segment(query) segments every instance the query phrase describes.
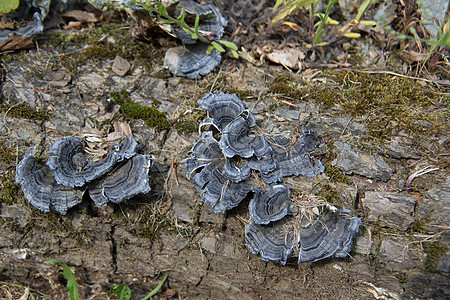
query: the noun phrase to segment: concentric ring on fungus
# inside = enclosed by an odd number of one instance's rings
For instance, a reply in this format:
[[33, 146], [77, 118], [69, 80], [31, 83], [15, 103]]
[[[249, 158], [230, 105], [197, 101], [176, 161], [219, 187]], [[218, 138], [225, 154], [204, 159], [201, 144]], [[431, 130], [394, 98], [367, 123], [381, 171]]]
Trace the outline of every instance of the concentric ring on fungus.
[[115, 164], [125, 159], [128, 159], [135, 155], [138, 147], [137, 142], [130, 136], [124, 139], [121, 144], [115, 142], [104, 159], [100, 161], [88, 161], [87, 156], [83, 149], [83, 143], [81, 139], [76, 137], [64, 137], [53, 144], [49, 149], [50, 157], [47, 162], [50, 169], [54, 170], [53, 174], [55, 178], [56, 182], [65, 186], [78, 187], [82, 186], [86, 183], [103, 176], [113, 168]]
[[58, 184], [55, 180], [50, 169], [45, 165], [40, 165], [32, 154], [26, 154], [16, 167], [16, 175], [15, 182], [21, 185], [25, 197], [31, 205], [44, 212], [55, 211], [64, 215], [68, 209], [80, 203], [81, 203], [85, 187], [79, 188], [73, 188]]

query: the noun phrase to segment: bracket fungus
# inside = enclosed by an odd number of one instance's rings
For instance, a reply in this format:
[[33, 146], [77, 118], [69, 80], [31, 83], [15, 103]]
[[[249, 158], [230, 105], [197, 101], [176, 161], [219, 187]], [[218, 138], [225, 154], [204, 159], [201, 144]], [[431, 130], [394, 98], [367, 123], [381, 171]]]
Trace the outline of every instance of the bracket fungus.
[[166, 51], [164, 59], [164, 65], [169, 69], [171, 73], [177, 76], [184, 76], [193, 79], [199, 78], [203, 75], [209, 74], [221, 61], [221, 55], [219, 51], [215, 49], [209, 54], [207, 54], [208, 43], [196, 42], [198, 43], [170, 48]]
[[249, 127], [253, 127], [256, 126], [256, 120], [254, 116], [250, 111], [246, 110], [240, 99], [234, 94], [231, 94], [233, 95], [217, 92], [219, 93], [209, 93], [202, 98], [198, 102], [199, 108], [207, 110], [212, 118], [207, 118], [221, 133], [226, 126], [234, 120], [240, 115], [244, 115]]
[[[180, 1], [176, 6], [175, 11], [175, 15], [180, 16], [183, 9], [185, 14], [185, 19], [193, 22], [199, 15], [199, 25], [198, 27], [199, 31], [214, 39], [219, 39], [223, 36], [224, 30], [228, 22], [222, 15], [218, 8], [211, 4], [199, 4], [193, 1]], [[197, 42], [197, 40], [192, 38], [192, 35], [183, 30], [177, 29], [173, 32], [181, 41], [184, 44], [193, 44]]]
[[289, 213], [292, 203], [290, 199], [290, 195], [289, 186], [282, 184], [278, 184], [276, 185], [270, 185], [263, 189], [254, 189], [255, 194], [249, 205], [249, 210], [250, 216], [256, 224], [261, 224], [266, 225], [270, 223], [281, 219]]
[[231, 158], [237, 155], [244, 158], [249, 158], [255, 155], [259, 158], [269, 154], [272, 150], [263, 135], [252, 135], [249, 131], [249, 124], [245, 118], [241, 116], [239, 116], [227, 125], [223, 131], [219, 144], [225, 157]]
[[82, 186], [86, 183], [102, 176], [111, 170], [117, 162], [130, 158], [135, 155], [138, 145], [132, 137], [126, 137], [121, 144], [115, 142], [106, 156], [103, 160], [93, 162], [87, 160], [87, 156], [83, 149], [83, 144], [81, 138], [71, 137], [64, 137], [56, 142], [49, 148], [50, 157], [47, 163], [50, 169], [54, 170], [54, 175], [55, 179], [58, 183], [66, 186], [68, 185], [72, 187], [77, 186]]
[[226, 158], [226, 160], [223, 168], [222, 175], [226, 178], [236, 183], [249, 179], [251, 175], [251, 170], [248, 165], [248, 160], [242, 158], [236, 157], [232, 157], [234, 158]]
[[325, 208], [323, 213], [319, 217], [318, 221], [302, 226], [299, 230], [300, 247], [299, 250], [298, 259], [299, 263], [308, 261], [313, 262], [330, 257], [342, 258], [347, 256], [351, 250], [354, 235], [358, 232], [361, 221], [358, 217], [348, 218], [344, 216], [349, 212], [338, 210], [333, 211], [327, 208]]
[[[183, 45], [168, 49], [165, 55], [164, 64], [175, 76], [184, 76], [193, 79], [199, 78], [203, 75], [209, 74], [221, 62], [221, 54], [215, 47], [208, 55], [207, 50], [211, 42], [219, 42], [222, 37], [226, 26], [228, 22], [221, 13], [218, 7], [211, 4], [200, 4], [194, 1], [184, 1], [172, 0], [160, 1], [164, 8], [153, 6], [158, 10], [155, 12], [150, 12], [148, 7], [156, 4], [149, 1], [115, 0], [88, 0], [92, 5], [98, 9], [105, 9], [113, 7], [117, 9], [122, 9], [126, 8], [128, 13], [136, 20], [139, 25], [138, 29], [141, 37], [147, 37], [146, 31], [153, 32], [156, 25], [170, 35], [179, 39]], [[181, 24], [189, 26], [186, 30], [180, 28]], [[198, 27], [195, 26], [197, 17], [198, 17]]]
[[226, 211], [238, 206], [241, 201], [245, 198], [252, 189], [252, 186], [246, 181], [242, 181], [238, 183], [235, 183], [225, 178], [217, 168], [210, 171], [208, 168], [204, 168], [201, 172], [195, 175], [193, 179], [194, 184], [196, 184], [198, 193], [201, 195], [203, 202], [211, 206], [214, 213], [223, 213]]
[[[290, 257], [298, 257], [298, 262], [315, 261], [331, 257], [345, 257], [351, 249], [352, 241], [361, 223], [361, 219], [345, 217], [347, 212], [329, 208], [324, 202], [314, 201], [306, 206], [296, 198], [291, 199], [289, 186], [282, 184], [274, 184], [291, 175], [312, 177], [322, 172], [324, 168], [320, 161], [311, 156], [310, 152], [319, 146], [318, 141], [312, 133], [305, 133], [295, 143], [290, 139], [279, 136], [266, 140], [264, 136], [250, 133], [250, 128], [256, 127], [256, 120], [253, 114], [247, 110], [237, 96], [220, 93], [209, 93], [198, 102], [199, 107], [208, 111], [209, 116], [200, 123], [201, 137], [190, 151], [185, 168], [187, 178], [192, 180], [204, 203], [210, 205], [215, 213], [224, 212], [237, 206], [242, 200], [253, 192], [253, 197], [249, 204], [250, 221], [245, 230], [246, 243], [250, 253], [260, 254], [263, 261], [276, 261], [285, 264]], [[257, 179], [258, 173], [265, 182], [261, 183], [252, 176], [253, 172]], [[264, 188], [260, 188], [261, 184], [269, 184]]]
[[88, 185], [89, 195], [96, 205], [100, 206], [105, 205], [109, 201], [115, 203], [119, 203], [136, 195], [148, 193], [150, 190], [148, 173], [152, 164], [153, 157], [149, 155], [141, 155], [137, 154], [130, 159], [121, 163], [112, 170], [109, 174], [94, 181]]
[[207, 75], [220, 63], [221, 57], [221, 53], [215, 48], [209, 53], [206, 52], [210, 44], [207, 40], [220, 40], [224, 32], [227, 21], [223, 16], [217, 7], [211, 4], [199, 4], [193, 1], [180, 1], [175, 8], [175, 17], [193, 21], [198, 17], [198, 31], [208, 38], [192, 38], [191, 34], [182, 29], [173, 28], [170, 26], [160, 26], [170, 34], [179, 38], [183, 44], [182, 46], [171, 48], [165, 53], [164, 64], [174, 75], [187, 77], [193, 79], [199, 78], [203, 75]]
[[85, 188], [76, 188], [76, 189], [58, 184], [55, 180], [50, 169], [45, 165], [40, 165], [32, 154], [28, 154], [17, 164], [15, 182], [21, 185], [25, 198], [35, 207], [42, 211], [47, 212], [51, 210], [55, 211], [61, 214], [65, 214], [68, 209], [80, 203], [81, 203], [83, 194]]
[[80, 203], [86, 189], [96, 205], [105, 205], [109, 201], [117, 204], [138, 194], [144, 194], [150, 191], [148, 172], [152, 164], [153, 156], [136, 154], [138, 143], [131, 136], [125, 138], [121, 144], [115, 142], [105, 158], [100, 161], [88, 161], [87, 156], [83, 149], [83, 142], [80, 138], [72, 137], [65, 137], [55, 142], [50, 148], [49, 152], [51, 156], [45, 165], [40, 165], [32, 154], [27, 154], [19, 163], [16, 168], [16, 182], [20, 184], [27, 200], [35, 207], [46, 212], [52, 210], [64, 215], [68, 209]]
[[205, 131], [189, 153], [191, 157], [186, 160], [185, 172], [188, 179], [195, 173], [192, 180], [202, 198], [203, 202], [211, 206], [213, 211], [217, 213], [222, 213], [237, 206], [247, 195], [251, 190], [251, 186], [245, 181], [250, 177], [251, 171], [248, 167], [245, 161], [240, 161], [233, 159], [228, 159], [223, 156], [218, 143], [211, 131]]
[[351, 249], [354, 235], [358, 232], [361, 220], [355, 217], [351, 218], [344, 217], [345, 213], [339, 210], [333, 211], [325, 208], [321, 215], [315, 220], [311, 222], [307, 221], [305, 225], [302, 224], [302, 219], [298, 216], [288, 216], [279, 221], [270, 223], [269, 225], [259, 225], [253, 222], [247, 225], [245, 232], [246, 242], [250, 252], [254, 254], [260, 253], [263, 261], [278, 261], [285, 265], [288, 257], [298, 257], [298, 263], [307, 262], [313, 262], [332, 257], [342, 258], [347, 256]]
[[[318, 140], [311, 134], [303, 134], [296, 142], [292, 144], [290, 139], [285, 138], [281, 136], [277, 136], [273, 140], [269, 142], [272, 147], [273, 151], [260, 159], [252, 158], [249, 164], [251, 168], [261, 172], [261, 177], [269, 184], [282, 181], [283, 178], [294, 175], [297, 176], [301, 175], [309, 177], [312, 177], [321, 173], [324, 171], [324, 167], [320, 161], [311, 157], [309, 153], [318, 147]], [[275, 163], [276, 167], [272, 168]]]
[[284, 218], [276, 222], [273, 222], [268, 225], [259, 225], [254, 222], [247, 224], [245, 228], [245, 239], [249, 252], [256, 255], [260, 253], [262, 261], [277, 261], [285, 265], [288, 259], [292, 254], [298, 244], [298, 235], [295, 234], [295, 231], [288, 227], [289, 223], [289, 218]]
[[221, 158], [221, 151], [219, 145], [217, 141], [213, 136], [211, 131], [205, 131], [200, 138], [189, 152], [190, 156], [186, 161], [185, 170], [186, 175], [189, 180], [193, 173], [199, 169], [206, 166], [210, 164], [218, 164], [218, 162]]

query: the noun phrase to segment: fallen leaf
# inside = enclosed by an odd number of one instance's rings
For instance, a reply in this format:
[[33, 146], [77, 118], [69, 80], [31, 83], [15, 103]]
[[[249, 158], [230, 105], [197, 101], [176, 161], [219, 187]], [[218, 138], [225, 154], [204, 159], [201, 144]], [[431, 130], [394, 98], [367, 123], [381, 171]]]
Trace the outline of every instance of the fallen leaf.
[[23, 35], [11, 35], [0, 43], [0, 52], [5, 51], [16, 50], [33, 48], [34, 46], [33, 40]]
[[273, 62], [276, 63], [280, 64], [290, 69], [299, 69], [301, 61], [306, 57], [305, 53], [299, 48], [283, 48], [285, 49], [278, 50], [274, 49], [271, 53], [267, 54], [267, 59], [268, 59]]
[[127, 122], [116, 120], [114, 120], [113, 123], [114, 130], [115, 132], [119, 132], [124, 135], [127, 136], [132, 136], [132, 131], [130, 126]]
[[95, 15], [94, 13], [78, 10], [73, 10], [63, 14], [62, 16], [68, 18], [72, 18], [78, 21], [86, 23], [91, 23], [98, 22], [99, 20]]
[[71, 21], [67, 24], [69, 25], [64, 26], [64, 29], [68, 30], [69, 29], [73, 28], [77, 28], [81, 27], [82, 23], [83, 22], [77, 21]]
[[417, 62], [422, 61], [426, 58], [428, 54], [426, 53], [421, 53], [410, 50], [403, 50], [399, 52], [398, 51], [398, 55], [404, 60], [409, 63]]

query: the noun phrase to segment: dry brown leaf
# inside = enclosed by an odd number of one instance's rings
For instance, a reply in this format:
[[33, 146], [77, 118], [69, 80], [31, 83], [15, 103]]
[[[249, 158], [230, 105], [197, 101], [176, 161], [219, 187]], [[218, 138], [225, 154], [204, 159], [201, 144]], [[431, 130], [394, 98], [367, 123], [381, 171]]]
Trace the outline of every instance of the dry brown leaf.
[[132, 136], [132, 131], [130, 126], [127, 122], [116, 120], [114, 120], [113, 123], [114, 130], [115, 132], [119, 132], [124, 135], [127, 136]]
[[99, 20], [95, 15], [94, 13], [78, 10], [73, 10], [68, 12], [67, 12], [62, 15], [63, 17], [72, 18], [78, 21], [86, 23], [91, 23], [98, 22]]
[[267, 59], [275, 63], [280, 64], [290, 69], [300, 69], [301, 63], [301, 62], [305, 57], [306, 56], [304, 52], [299, 48], [283, 48], [285, 49], [278, 50], [274, 49], [272, 53], [267, 54]]
[[25, 49], [33, 48], [34, 46], [33, 40], [23, 35], [11, 35], [0, 43], [0, 52], [7, 51]]
[[422, 61], [426, 58], [428, 54], [426, 53], [421, 53], [410, 50], [403, 50], [402, 52], [401, 50], [398, 54], [402, 59], [409, 63], [417, 62]]
[[71, 21], [67, 24], [69, 25], [64, 26], [64, 29], [68, 30], [69, 29], [73, 28], [77, 28], [81, 27], [82, 23], [83, 22], [77, 21]]

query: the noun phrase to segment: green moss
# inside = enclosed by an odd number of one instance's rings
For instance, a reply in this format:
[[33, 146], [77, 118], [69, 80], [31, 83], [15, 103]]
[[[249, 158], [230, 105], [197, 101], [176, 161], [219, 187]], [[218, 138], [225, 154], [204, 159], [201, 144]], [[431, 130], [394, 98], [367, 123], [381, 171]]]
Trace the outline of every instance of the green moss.
[[7, 64], [13, 61], [14, 57], [14, 56], [8, 53], [1, 53], [1, 61], [6, 64]]
[[407, 276], [405, 275], [407, 274], [401, 273], [396, 273], [398, 274], [394, 274], [394, 275], [398, 280], [400, 284], [407, 284], [409, 281]]
[[338, 182], [346, 184], [351, 184], [352, 182], [352, 180], [350, 178], [337, 168], [333, 166], [329, 163], [325, 163], [324, 167], [325, 167], [324, 173], [328, 176], [329, 176], [331, 181], [334, 182]]
[[[142, 41], [132, 37], [130, 31], [118, 24], [119, 25], [107, 25], [99, 27], [94, 30], [83, 30], [77, 33], [64, 31], [54, 31], [47, 34], [42, 41], [42, 47], [61, 49], [65, 54], [61, 55], [56, 63], [68, 69], [74, 77], [78, 76], [78, 70], [80, 66], [93, 63], [97, 60], [112, 59], [118, 55], [128, 60], [132, 60], [135, 65], [142, 65], [149, 73], [153, 67], [153, 61], [162, 61], [165, 49], [161, 47], [156, 47], [150, 42]], [[73, 49], [78, 49], [78, 51], [73, 51]]]
[[128, 100], [122, 105], [121, 110], [124, 114], [130, 117], [135, 118], [139, 118], [145, 121], [146, 124], [151, 127], [155, 127], [158, 130], [167, 130], [169, 127], [169, 123], [166, 117], [166, 113], [160, 111], [154, 107], [143, 106], [130, 100]]
[[427, 233], [430, 231], [425, 230], [425, 226], [428, 222], [429, 224], [429, 220], [425, 220], [419, 219], [421, 220], [417, 220], [408, 227], [408, 232], [416, 232], [423, 233]]
[[322, 106], [323, 109], [327, 109], [331, 108], [335, 105], [341, 103], [343, 99], [343, 97], [339, 91], [338, 89], [329, 88], [325, 87], [326, 88], [311, 88], [310, 91], [309, 96]]
[[26, 202], [20, 189], [20, 186], [14, 182], [15, 178], [14, 172], [8, 172], [0, 174], [0, 203], [10, 204], [17, 203], [24, 203]]
[[111, 93], [111, 99], [116, 103], [121, 105], [121, 112], [128, 117], [138, 119], [143, 119], [148, 126], [153, 127], [160, 131], [169, 129], [169, 123], [166, 117], [166, 112], [162, 112], [154, 107], [144, 106], [130, 100], [129, 94], [125, 89], [120, 91]]
[[[444, 106], [448, 106], [450, 97], [447, 95], [438, 100], [436, 96], [429, 92], [424, 91], [418, 83], [406, 78], [384, 74], [372, 74], [349, 71], [340, 72], [331, 70], [328, 74], [336, 84], [328, 87], [330, 100], [336, 102], [344, 114], [356, 116], [368, 116], [365, 123], [369, 132], [369, 136], [383, 140], [388, 138], [393, 134], [403, 131], [409, 134], [419, 136], [425, 133], [433, 135], [443, 134], [448, 117], [445, 109], [436, 109], [431, 98], [442, 102]], [[340, 92], [333, 92], [337, 86]]]
[[171, 77], [172, 77], [172, 75], [170, 71], [168, 69], [164, 68], [156, 72], [151, 75], [156, 78], [167, 79]]
[[109, 50], [108, 47], [98, 45], [94, 45], [86, 48], [82, 51], [77, 54], [79, 56], [78, 59], [83, 60], [87, 60], [99, 58], [104, 59], [111, 59], [115, 58], [116, 54], [114, 50]]
[[301, 87], [305, 84], [301, 81], [300, 81], [289, 73], [284, 72], [276, 75], [272, 80], [269, 85], [269, 90], [273, 93], [282, 96], [288, 97], [292, 100], [296, 100], [300, 101], [305, 93], [304, 89]]
[[323, 184], [320, 188], [316, 193], [316, 195], [321, 196], [326, 201], [329, 203], [334, 204], [339, 203], [339, 195], [336, 189], [334, 188], [329, 184]]
[[0, 161], [1, 161], [7, 164], [13, 162], [15, 163], [16, 157], [18, 154], [18, 158], [16, 159], [20, 160], [23, 155], [24, 154], [20, 151], [16, 154], [16, 149], [14, 148], [9, 147], [5, 144], [4, 140], [0, 140]]
[[39, 120], [41, 121], [48, 120], [49, 116], [49, 113], [44, 109], [39, 109], [33, 108], [26, 103], [21, 102], [15, 105], [4, 104], [0, 104], [0, 111], [3, 113], [7, 113], [8, 116], [19, 118], [24, 118], [32, 120]]
[[425, 270], [433, 272], [434, 271], [436, 271], [436, 266], [440, 258], [447, 253], [448, 249], [448, 248], [439, 244], [439, 242], [424, 242], [422, 244], [424, 252], [428, 255], [427, 259], [424, 264]]
[[242, 100], [244, 100], [250, 98], [256, 98], [256, 96], [254, 92], [249, 89], [245, 87], [243, 87], [237, 88], [233, 86], [226, 87], [228, 88], [223, 89], [224, 92], [230, 94], [235, 94]]
[[199, 124], [199, 122], [195, 119], [191, 117], [189, 118], [183, 119], [177, 120], [177, 121], [174, 125], [178, 133], [181, 134], [188, 135], [194, 132], [197, 132]]

